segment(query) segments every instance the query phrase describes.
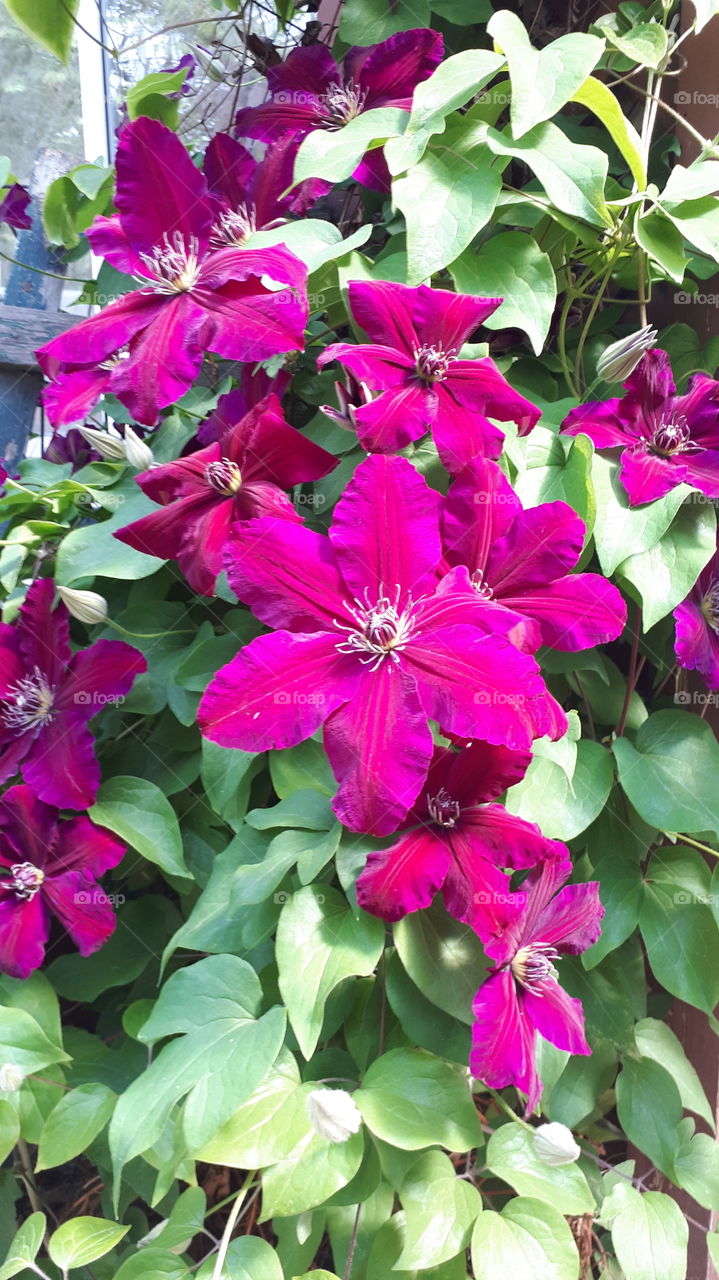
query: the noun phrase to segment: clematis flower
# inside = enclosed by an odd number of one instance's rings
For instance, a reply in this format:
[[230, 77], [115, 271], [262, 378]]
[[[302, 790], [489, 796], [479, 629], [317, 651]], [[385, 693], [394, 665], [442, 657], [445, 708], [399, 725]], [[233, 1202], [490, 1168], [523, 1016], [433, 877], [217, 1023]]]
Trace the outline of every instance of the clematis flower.
[[527, 1112], [531, 1112], [539, 1101], [542, 1086], [534, 1063], [538, 1034], [562, 1050], [587, 1056], [591, 1051], [585, 1039], [581, 1001], [568, 996], [559, 983], [555, 962], [563, 954], [580, 954], [597, 940], [604, 911], [599, 899], [597, 882], [565, 885], [572, 868], [569, 859], [562, 854], [547, 858], [530, 873], [519, 891], [500, 900], [496, 896], [480, 908], [484, 918], [475, 925], [488, 955], [494, 962], [494, 970], [478, 991], [473, 1004], [474, 1021], [470, 1068], [474, 1076], [493, 1088], [513, 1085], [527, 1095]]
[[531, 759], [530, 751], [516, 751], [475, 741], [459, 752], [436, 746], [426, 781], [408, 816], [408, 824], [391, 847], [370, 853], [356, 884], [357, 900], [362, 909], [391, 922], [429, 905], [440, 888], [449, 913], [472, 925], [476, 910], [495, 895], [509, 894], [509, 876], [500, 868], [527, 869], [562, 847], [542, 836], [538, 826], [510, 814], [503, 805], [493, 803], [506, 789], [523, 779]]
[[541, 411], [510, 387], [491, 359], [460, 360], [460, 348], [479, 325], [500, 305], [502, 299], [475, 297], [422, 286], [412, 287], [388, 282], [350, 282], [349, 299], [353, 317], [372, 340], [372, 344], [330, 344], [318, 359], [320, 368], [335, 358], [372, 391], [382, 392], [373, 402], [354, 408], [353, 415], [360, 443], [368, 452], [395, 453], [431, 430], [443, 465], [454, 475], [476, 455], [500, 457], [505, 435], [486, 416], [516, 423], [524, 435], [537, 423]]
[[241, 144], [228, 134], [220, 133], [214, 136], [207, 149], [203, 166], [210, 193], [214, 197], [216, 213], [211, 243], [218, 248], [242, 246], [254, 232], [281, 224], [292, 213], [302, 213], [316, 200], [325, 184], [304, 182], [288, 195], [284, 195], [292, 185], [296, 143], [289, 134], [268, 146], [265, 158], [259, 161]]
[[335, 812], [349, 828], [381, 834], [393, 832], [415, 800], [425, 778], [434, 746], [427, 719], [435, 719], [451, 732], [523, 749], [554, 726], [557, 705], [548, 695], [534, 660], [491, 631], [494, 624], [460, 568], [437, 584], [439, 556], [438, 497], [406, 459], [372, 457], [361, 463], [336, 507], [329, 538], [291, 522], [269, 517], [235, 526], [224, 557], [231, 587], [265, 624], [282, 629], [254, 640], [212, 679], [197, 714], [203, 735], [220, 744], [253, 751], [294, 746], [325, 725], [325, 747], [340, 788], [334, 802]]
[[477, 457], [466, 467], [450, 487], [443, 509], [443, 542], [448, 566], [466, 565], [476, 591], [485, 599], [535, 621], [534, 635], [529, 637], [529, 649], [536, 649], [540, 643], [565, 651], [575, 651], [596, 646], [620, 636], [626, 621], [626, 606], [618, 589], [598, 574], [569, 572], [577, 562], [584, 546], [585, 524], [565, 502], [556, 501], [525, 510], [497, 463]]
[[[443, 37], [432, 30], [423, 28], [401, 32], [374, 46], [350, 48], [339, 67], [325, 45], [318, 44], [293, 50], [285, 61], [267, 71], [269, 102], [240, 110], [236, 118], [236, 135], [272, 142], [290, 134], [296, 147], [307, 134], [316, 129], [336, 131], [364, 112], [379, 107], [411, 108], [414, 89], [431, 75], [443, 58]], [[361, 162], [353, 175], [356, 180], [376, 189], [389, 190], [389, 173], [381, 153], [376, 151]]]
[[0, 221], [18, 230], [29, 230], [32, 226], [32, 220], [27, 211], [31, 198], [26, 188], [16, 182], [0, 189]]
[[106, 942], [116, 926], [112, 904], [97, 882], [97, 877], [120, 862], [126, 850], [108, 831], [94, 825], [84, 814], [61, 820], [57, 809], [40, 801], [29, 786], [17, 785], [10, 788], [0, 800], [0, 970], [18, 978], [27, 978], [43, 961], [52, 915], [58, 919], [84, 957], [94, 952]]
[[283, 489], [327, 475], [337, 464], [337, 459], [287, 424], [276, 396], [270, 395], [238, 422], [217, 442], [168, 464], [157, 465], [135, 477], [146, 496], [161, 504], [161, 508], [116, 532], [117, 539], [141, 552], [177, 560], [191, 587], [200, 594], [212, 595], [222, 566], [222, 555], [233, 521], [270, 515], [301, 523], [301, 519]]
[[290, 383], [292, 374], [290, 369], [284, 367], [271, 377], [264, 368], [247, 365], [242, 368], [238, 386], [220, 398], [214, 411], [201, 423], [197, 433], [197, 440], [202, 446], [221, 440], [228, 430], [272, 392], [281, 400]]
[[[140, 423], [154, 425], [160, 409], [175, 402], [195, 380], [206, 350], [232, 360], [259, 361], [303, 346], [302, 336], [308, 313], [305, 265], [283, 247], [212, 251], [210, 242], [217, 211], [204, 180], [176, 135], [158, 121], [143, 117], [124, 128], [118, 147], [116, 197], [118, 216], [97, 218], [87, 234], [93, 250], [122, 272], [136, 276], [143, 287], [111, 302], [105, 309], [50, 341], [36, 354], [44, 372], [61, 385], [48, 396], [48, 412], [54, 424], [68, 420], [68, 402], [77, 389], [61, 380], [73, 372], [105, 369], [112, 374], [109, 387]], [[87, 412], [89, 392], [82, 400], [82, 412]], [[268, 280], [287, 288], [269, 288]]]
[[648, 351], [625, 383], [626, 393], [622, 398], [580, 405], [569, 413], [561, 429], [566, 435], [586, 434], [598, 449], [622, 449], [620, 477], [632, 506], [656, 500], [684, 482], [712, 498], [719, 498], [719, 382], [702, 373], [693, 376], [685, 395], [676, 395], [668, 354], [660, 349]]
[[0, 784], [19, 772], [43, 802], [63, 808], [88, 808], [95, 800], [101, 776], [88, 723], [102, 708], [127, 695], [137, 675], [147, 669], [144, 656], [122, 641], [99, 640], [86, 649], [72, 654], [69, 641], [69, 615], [64, 603], [53, 610], [54, 583], [49, 579], [34, 581], [13, 625], [0, 624]]
[[686, 600], [673, 611], [676, 625], [675, 650], [678, 664], [685, 669], [696, 670], [701, 674], [710, 690], [719, 690], [719, 549], [704, 568]]

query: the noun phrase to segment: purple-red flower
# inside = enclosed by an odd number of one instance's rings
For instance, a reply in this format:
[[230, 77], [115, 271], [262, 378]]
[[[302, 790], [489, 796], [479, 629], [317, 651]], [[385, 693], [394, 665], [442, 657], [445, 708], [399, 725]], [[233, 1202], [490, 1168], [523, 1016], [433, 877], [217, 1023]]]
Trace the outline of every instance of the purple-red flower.
[[685, 669], [696, 670], [701, 674], [710, 690], [719, 690], [719, 549], [703, 570], [686, 600], [673, 611], [676, 625], [675, 650], [678, 664]]
[[526, 869], [562, 848], [544, 837], [537, 826], [509, 813], [503, 804], [490, 803], [523, 778], [531, 759], [530, 751], [514, 751], [484, 742], [473, 742], [459, 752], [436, 746], [425, 784], [408, 815], [408, 825], [391, 847], [371, 853], [356, 885], [358, 904], [365, 910], [391, 922], [429, 905], [441, 888], [448, 912], [472, 926], [476, 910], [495, 896], [509, 894], [509, 877], [501, 868]]
[[87, 809], [95, 800], [100, 780], [100, 771], [88, 722], [105, 706], [125, 697], [137, 676], [147, 668], [144, 656], [124, 642], [99, 640], [85, 650], [71, 653], [69, 638], [69, 614], [63, 603], [53, 610], [54, 583], [49, 579], [34, 581], [13, 625], [0, 624], [0, 784], [19, 772], [41, 800], [61, 808]]
[[0, 189], [0, 223], [5, 223], [16, 229], [26, 230], [31, 228], [32, 220], [27, 211], [31, 198], [26, 188], [16, 182]]
[[[92, 393], [87, 380], [109, 374], [100, 390], [110, 389], [141, 424], [154, 425], [160, 409], [175, 402], [196, 379], [206, 350], [232, 360], [255, 362], [302, 347], [307, 314], [306, 266], [284, 248], [212, 250], [211, 242], [218, 206], [177, 135], [157, 121], [142, 117], [123, 130], [117, 152], [116, 216], [96, 219], [87, 236], [94, 251], [122, 272], [136, 276], [143, 287], [112, 302], [102, 311], [55, 338], [37, 353], [42, 369], [59, 384], [46, 401], [54, 425], [71, 420], [69, 413], [86, 414]], [[267, 279], [286, 288], [270, 289]]]
[[226, 133], [217, 133], [206, 150], [203, 169], [216, 209], [212, 243], [216, 248], [241, 247], [254, 232], [278, 225], [287, 219], [291, 213], [303, 213], [317, 198], [319, 192], [314, 182], [302, 183], [289, 194], [285, 194], [292, 185], [296, 144], [289, 134], [270, 145], [263, 160], [258, 160], [241, 144]]
[[466, 565], [476, 592], [489, 601], [535, 621], [534, 633], [526, 639], [531, 651], [544, 644], [563, 651], [581, 651], [620, 636], [626, 621], [626, 606], [618, 589], [596, 573], [571, 574], [582, 552], [586, 530], [582, 520], [565, 502], [555, 501], [526, 510], [496, 462], [476, 457], [451, 485], [443, 509], [443, 545], [448, 566]]
[[329, 538], [289, 521], [267, 517], [235, 526], [224, 557], [230, 584], [265, 624], [282, 629], [253, 641], [212, 679], [197, 713], [203, 734], [219, 744], [253, 751], [294, 746], [325, 725], [325, 748], [340, 789], [333, 804], [338, 815], [349, 828], [382, 834], [394, 831], [414, 801], [425, 778], [433, 750], [430, 717], [456, 734], [524, 750], [536, 738], [567, 722], [547, 692], [534, 660], [494, 633], [495, 616], [470, 589], [466, 570], [459, 569], [439, 582], [439, 497], [405, 459], [372, 457], [361, 463], [336, 507]]
[[96, 878], [120, 862], [126, 849], [109, 832], [94, 825], [84, 814], [61, 820], [57, 809], [40, 801], [29, 786], [19, 785], [11, 787], [0, 800], [0, 970], [18, 978], [27, 978], [43, 961], [52, 916], [56, 916], [84, 957], [92, 953], [105, 943], [115, 928], [115, 915], [110, 901], [98, 884]]
[[197, 440], [203, 446], [219, 440], [238, 422], [272, 392], [281, 400], [290, 383], [292, 375], [290, 370], [284, 367], [271, 377], [262, 367], [246, 365], [242, 368], [238, 386], [220, 398], [214, 411], [201, 423], [197, 433]]
[[353, 317], [373, 342], [361, 345], [339, 343], [328, 346], [317, 361], [321, 368], [335, 358], [372, 391], [382, 392], [372, 402], [354, 409], [353, 417], [361, 445], [370, 452], [393, 453], [431, 430], [443, 465], [454, 475], [475, 456], [500, 457], [505, 436], [486, 416], [515, 422], [523, 435], [537, 423], [541, 411], [511, 388], [490, 358], [460, 359], [460, 349], [473, 332], [500, 304], [503, 299], [475, 297], [432, 288], [381, 282], [350, 282], [349, 299]]
[[227, 431], [221, 440], [178, 460], [151, 468], [135, 478], [145, 494], [163, 506], [114, 534], [119, 540], [146, 554], [177, 560], [191, 587], [200, 594], [213, 595], [217, 576], [223, 568], [222, 555], [233, 522], [271, 515], [301, 523], [301, 518], [283, 490], [327, 475], [337, 464], [337, 459], [287, 424], [276, 396], [270, 395]]
[[[325, 45], [316, 45], [294, 49], [286, 60], [267, 72], [269, 100], [261, 105], [240, 110], [236, 118], [236, 134], [273, 143], [289, 133], [296, 147], [308, 133], [317, 129], [336, 131], [365, 111], [380, 107], [411, 108], [414, 89], [431, 75], [443, 57], [443, 37], [430, 29], [422, 28], [399, 33], [377, 45], [350, 48], [339, 67]], [[375, 150], [359, 165], [353, 176], [366, 185], [383, 190], [389, 190], [389, 174], [381, 152]]]
[[495, 968], [477, 992], [473, 1005], [474, 1021], [470, 1068], [474, 1076], [494, 1089], [512, 1085], [527, 1095], [527, 1112], [532, 1111], [540, 1098], [542, 1085], [535, 1064], [537, 1033], [563, 1051], [587, 1056], [591, 1051], [585, 1039], [582, 1005], [560, 987], [554, 962], [563, 954], [580, 954], [598, 939], [603, 911], [596, 882], [565, 886], [572, 865], [559, 844], [556, 856], [544, 859], [527, 877], [520, 890], [513, 894], [493, 897], [477, 909], [482, 918], [474, 925]]
[[719, 498], [719, 382], [702, 373], [694, 375], [685, 394], [677, 396], [667, 352], [657, 349], [647, 352], [625, 384], [626, 394], [620, 398], [580, 405], [569, 413], [561, 428], [568, 435], [586, 434], [598, 449], [622, 449], [620, 478], [628, 494], [630, 505], [637, 505], [659, 499], [681, 483], [689, 484], [711, 498]]

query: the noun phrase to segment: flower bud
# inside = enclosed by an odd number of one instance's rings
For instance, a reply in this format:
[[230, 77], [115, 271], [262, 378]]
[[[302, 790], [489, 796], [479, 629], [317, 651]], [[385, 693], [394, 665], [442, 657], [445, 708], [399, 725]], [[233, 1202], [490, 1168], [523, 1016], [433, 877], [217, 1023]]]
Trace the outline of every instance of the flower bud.
[[609, 382], [623, 381], [631, 374], [644, 354], [654, 345], [658, 332], [648, 325], [643, 328], [612, 344], [605, 349], [597, 362], [597, 376]]
[[362, 1121], [362, 1116], [350, 1094], [343, 1090], [323, 1089], [312, 1090], [307, 1098], [306, 1105], [312, 1127], [319, 1136], [332, 1143], [344, 1142], [353, 1134], [359, 1131]]
[[154, 461], [152, 450], [130, 427], [126, 425], [124, 438], [125, 455], [129, 464], [139, 470], [145, 470], [152, 466]]
[[84, 439], [107, 461], [126, 461], [125, 443], [121, 438], [111, 436], [106, 432], [86, 427], [80, 427], [79, 430]]
[[70, 588], [58, 585], [57, 589], [59, 595], [71, 616], [88, 625], [92, 625], [105, 622], [108, 616], [108, 607], [106, 599], [96, 592]]
[[568, 1127], [558, 1121], [539, 1125], [534, 1133], [534, 1145], [537, 1156], [546, 1164], [554, 1166], [570, 1164], [575, 1162], [581, 1154], [581, 1150]]
[[22, 1070], [16, 1065], [7, 1063], [0, 1066], [0, 1092], [15, 1092], [20, 1088], [25, 1078]]

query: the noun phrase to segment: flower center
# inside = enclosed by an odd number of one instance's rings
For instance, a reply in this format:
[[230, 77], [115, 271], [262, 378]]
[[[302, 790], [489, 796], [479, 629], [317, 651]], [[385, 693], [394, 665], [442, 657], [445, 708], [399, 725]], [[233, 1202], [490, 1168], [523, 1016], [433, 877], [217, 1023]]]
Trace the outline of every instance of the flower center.
[[471, 575], [471, 582], [473, 587], [476, 592], [482, 599], [489, 600], [494, 599], [494, 592], [490, 585], [485, 581], [480, 571], [474, 571]]
[[17, 864], [13, 864], [10, 869], [12, 878], [11, 885], [16, 897], [21, 900], [31, 900], [41, 888], [45, 878], [43, 871], [30, 862], [24, 862]]
[[701, 611], [707, 623], [712, 630], [719, 634], [719, 579], [714, 579], [711, 584], [701, 603]]
[[345, 85], [332, 84], [325, 94], [320, 95], [319, 105], [317, 109], [318, 118], [321, 125], [332, 130], [337, 130], [358, 116], [362, 111], [367, 95], [367, 91], [361, 89], [351, 80]]
[[425, 383], [432, 384], [438, 381], [442, 381], [447, 377], [450, 365], [458, 356], [454, 349], [445, 350], [440, 346], [427, 344], [416, 349], [414, 353], [417, 371], [420, 377]]
[[216, 222], [211, 235], [211, 247], [220, 249], [228, 246], [241, 247], [257, 229], [255, 211], [253, 207], [242, 203], [237, 209], [227, 209], [221, 212]]
[[428, 809], [433, 822], [444, 828], [452, 828], [456, 826], [461, 811], [459, 803], [451, 797], [445, 788], [441, 788], [435, 796], [427, 796]]
[[516, 980], [530, 993], [539, 996], [543, 994], [542, 987], [549, 979], [557, 979], [558, 975], [553, 962], [559, 958], [559, 953], [552, 947], [546, 944], [533, 944], [519, 949], [511, 963], [511, 971]]
[[129, 358], [130, 354], [129, 347], [126, 345], [110, 355], [103, 361], [99, 363], [98, 367], [103, 370], [112, 372], [125, 360]]
[[240, 469], [237, 464], [223, 457], [219, 460], [208, 463], [204, 471], [205, 478], [211, 487], [224, 496], [231, 496], [238, 492], [242, 483], [242, 477]]
[[410, 595], [404, 608], [400, 609], [401, 587], [395, 586], [393, 598], [382, 594], [374, 604], [370, 600], [366, 589], [363, 601], [356, 600], [347, 608], [358, 624], [354, 627], [335, 621], [335, 625], [341, 630], [347, 632], [347, 639], [336, 646], [339, 652], [360, 654], [360, 660], [364, 665], [371, 664], [371, 670], [377, 670], [388, 656], [394, 664], [399, 664], [399, 655], [412, 637], [418, 635], [414, 616], [418, 602], [413, 602]]
[[0, 715], [6, 727], [15, 729], [20, 733], [39, 729], [49, 722], [52, 717], [55, 691], [39, 668], [35, 665], [32, 675], [24, 677], [8, 688], [5, 698], [6, 704]]
[[148, 276], [139, 275], [135, 277], [140, 283], [158, 293], [169, 294], [190, 292], [196, 284], [200, 272], [199, 255], [199, 243], [196, 237], [190, 235], [188, 243], [181, 232], [176, 231], [170, 236], [167, 232], [163, 235], [161, 243], [150, 253], [141, 253], [140, 257], [152, 274]]
[[662, 419], [654, 431], [650, 444], [651, 451], [661, 456], [670, 457], [691, 447], [691, 433], [685, 415], [680, 415], [667, 421]]

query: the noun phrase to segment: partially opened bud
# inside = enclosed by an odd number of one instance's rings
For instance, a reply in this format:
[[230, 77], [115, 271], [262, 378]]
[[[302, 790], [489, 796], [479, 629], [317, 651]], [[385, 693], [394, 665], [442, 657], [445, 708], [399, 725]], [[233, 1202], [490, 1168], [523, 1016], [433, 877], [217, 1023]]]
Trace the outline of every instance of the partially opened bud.
[[96, 592], [70, 588], [58, 585], [57, 589], [60, 597], [71, 615], [80, 621], [88, 625], [92, 625], [105, 622], [108, 616], [108, 607], [106, 599]]
[[124, 441], [120, 438], [111, 436], [106, 432], [86, 427], [80, 427], [79, 430], [84, 439], [105, 459], [109, 461], [126, 461], [126, 453]]
[[597, 364], [597, 376], [609, 382], [624, 381], [634, 370], [642, 357], [654, 345], [658, 332], [648, 325], [638, 331], [608, 346], [600, 357]]
[[20, 1088], [25, 1078], [22, 1070], [14, 1064], [3, 1064], [0, 1068], [0, 1092], [15, 1092]]
[[581, 1154], [581, 1150], [568, 1127], [558, 1121], [539, 1125], [534, 1134], [534, 1145], [537, 1156], [546, 1164], [556, 1166], [574, 1163]]
[[124, 436], [125, 455], [130, 465], [140, 470], [145, 470], [152, 466], [154, 461], [152, 449], [127, 425]]
[[349, 1093], [343, 1090], [323, 1089], [312, 1090], [307, 1098], [306, 1105], [311, 1124], [317, 1134], [328, 1141], [334, 1143], [344, 1142], [353, 1134], [359, 1131], [362, 1121], [361, 1114]]

